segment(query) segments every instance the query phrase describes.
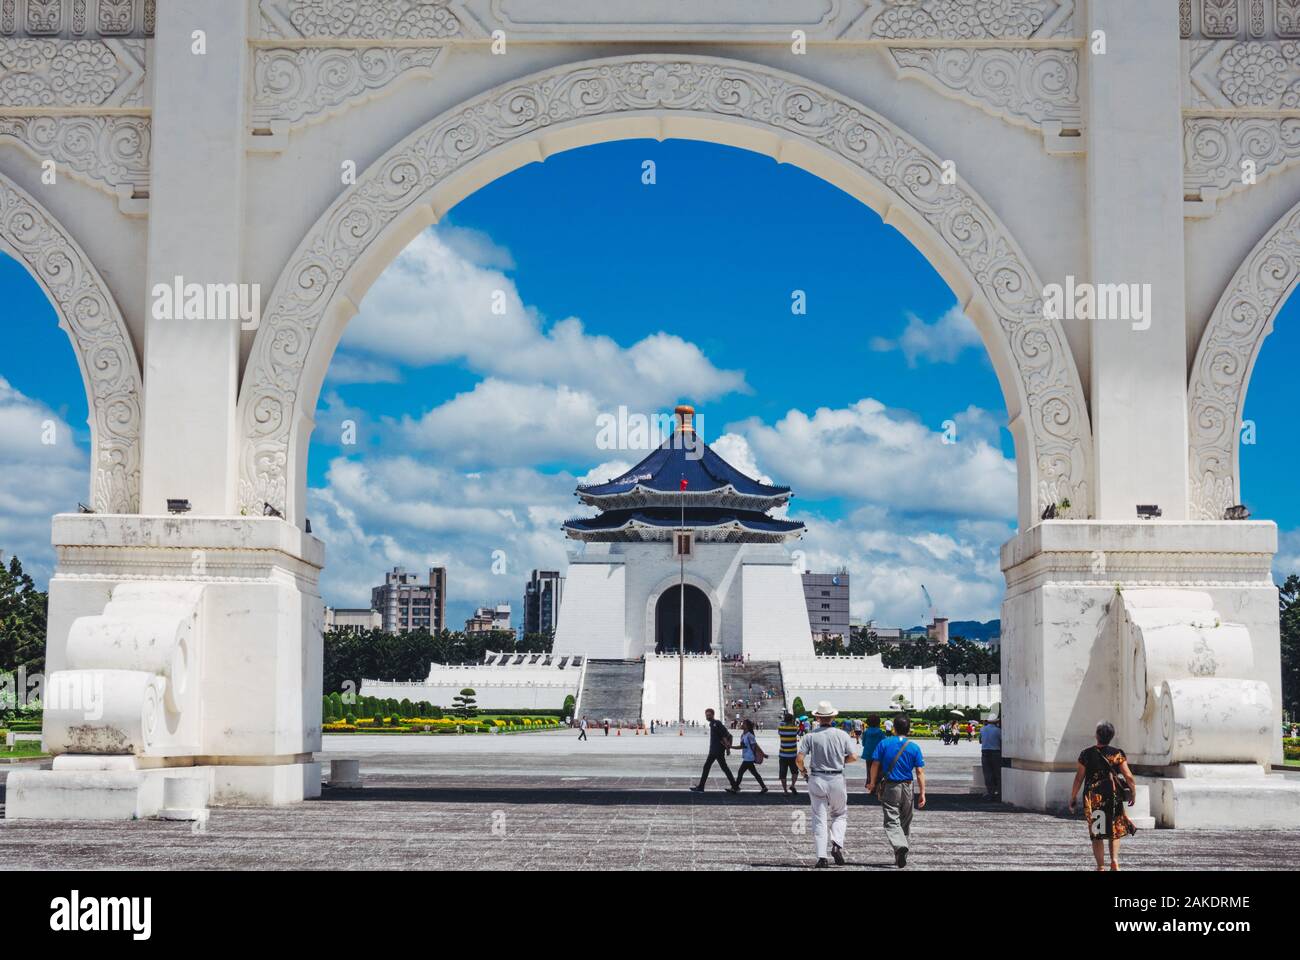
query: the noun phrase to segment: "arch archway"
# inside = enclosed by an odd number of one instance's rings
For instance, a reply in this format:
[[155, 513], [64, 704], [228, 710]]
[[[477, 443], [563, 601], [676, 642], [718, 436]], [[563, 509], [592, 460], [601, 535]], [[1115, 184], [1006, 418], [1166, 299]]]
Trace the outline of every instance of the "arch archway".
[[440, 116], [393, 147], [335, 201], [303, 240], [276, 283], [252, 348], [240, 391], [241, 452], [239, 497], [242, 510], [256, 515], [267, 501], [301, 526], [311, 419], [330, 357], [370, 284], [413, 237], [465, 196], [509, 171], [562, 150], [615, 139], [676, 137], [711, 141], [752, 150], [803, 167], [863, 201], [910, 239], [939, 271], [981, 333], [1002, 386], [1018, 457], [1020, 526], [1031, 526], [1043, 504], [1070, 499], [1069, 516], [1090, 516], [1092, 447], [1086, 404], [1072, 355], [1058, 322], [1043, 316], [1040, 281], [1027, 258], [992, 211], [960, 178], [946, 184], [941, 161], [889, 120], [823, 86], [769, 67], [712, 57], [665, 55], [619, 57], [559, 66], [489, 91]]
[[139, 511], [142, 386], [140, 370], [122, 314], [98, 271], [76, 241], [38, 202], [10, 180], [0, 174], [0, 250], [22, 264], [41, 287], [57, 312], [60, 326], [69, 337], [80, 368], [87, 397], [92, 444], [92, 462], [89, 503], [97, 513], [135, 514]]
[[[674, 585], [660, 594], [655, 606], [655, 653], [669, 654], [678, 652], [678, 633], [684, 636], [684, 652], [688, 654], [706, 654], [712, 652], [714, 641], [712, 630], [712, 607], [708, 596], [699, 588], [689, 583], [682, 586]], [[684, 609], [681, 600], [683, 589], [685, 594]]]
[[1263, 341], [1271, 333], [1276, 316], [1300, 280], [1300, 204], [1296, 205], [1269, 230], [1237, 270], [1214, 310], [1199, 343], [1188, 386], [1189, 418], [1189, 474], [1192, 516], [1197, 519], [1222, 520], [1226, 507], [1242, 502], [1239, 459], [1241, 417], [1250, 378]]

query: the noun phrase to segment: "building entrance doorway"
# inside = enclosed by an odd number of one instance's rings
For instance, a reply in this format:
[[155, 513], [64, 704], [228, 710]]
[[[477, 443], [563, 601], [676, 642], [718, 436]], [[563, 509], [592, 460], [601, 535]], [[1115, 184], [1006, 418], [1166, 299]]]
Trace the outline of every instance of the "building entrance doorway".
[[[684, 637], [684, 651], [689, 654], [705, 654], [712, 651], [712, 613], [710, 601], [703, 591], [689, 584], [685, 586]], [[681, 587], [675, 586], [665, 590], [657, 601], [655, 623], [656, 653], [673, 654], [679, 652], [678, 637], [681, 622], [680, 595]]]

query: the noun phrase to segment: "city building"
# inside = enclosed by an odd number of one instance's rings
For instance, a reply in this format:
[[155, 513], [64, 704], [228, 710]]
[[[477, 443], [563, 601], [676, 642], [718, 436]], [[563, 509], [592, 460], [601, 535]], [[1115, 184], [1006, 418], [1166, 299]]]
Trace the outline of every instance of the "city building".
[[[869, 623], [865, 628], [874, 634], [879, 643], [897, 646], [904, 643], [926, 642], [933, 641], [934, 623], [929, 627], [915, 627], [909, 628], [877, 626]], [[945, 619], [944, 634], [946, 644], [946, 621]]]
[[335, 608], [326, 606], [325, 611], [324, 628], [326, 632], [337, 630], [360, 634], [383, 628], [383, 617], [379, 611], [371, 608]]
[[564, 578], [559, 571], [547, 571], [534, 569], [526, 586], [523, 603], [523, 616], [522, 630], [523, 634], [549, 634], [553, 636], [557, 625], [564, 584]]
[[372, 608], [381, 614], [383, 630], [392, 634], [420, 628], [436, 634], [446, 628], [446, 590], [447, 572], [445, 567], [429, 567], [427, 583], [420, 583], [417, 574], [407, 573], [403, 567], [395, 567], [385, 577], [385, 583], [372, 589]]
[[849, 636], [850, 573], [842, 567], [837, 573], [816, 573], [806, 572], [801, 576], [811, 633], [816, 640], [836, 637], [845, 641]]
[[514, 633], [511, 623], [511, 607], [509, 603], [499, 603], [494, 606], [479, 606], [473, 615], [465, 621], [465, 633], [505, 632]]

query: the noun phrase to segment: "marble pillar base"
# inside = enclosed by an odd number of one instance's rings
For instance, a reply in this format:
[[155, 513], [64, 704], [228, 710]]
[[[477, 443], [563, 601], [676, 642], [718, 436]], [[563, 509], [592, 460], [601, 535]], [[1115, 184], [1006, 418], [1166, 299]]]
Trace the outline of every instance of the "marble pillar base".
[[72, 692], [58, 710], [46, 709], [45, 742], [54, 759], [51, 771], [17, 771], [8, 780], [7, 818], [113, 819], [155, 816], [163, 806], [163, 780], [178, 776], [202, 778], [211, 805], [272, 805], [297, 802], [320, 794], [320, 770], [312, 755], [320, 748], [323, 609], [316, 584], [324, 559], [323, 544], [281, 519], [261, 517], [142, 516], [81, 514], [55, 516], [52, 537], [58, 560], [50, 588], [46, 670]]
[[1252, 764], [1185, 764], [1167, 771], [1173, 775], [1139, 779], [1149, 785], [1153, 798], [1153, 812], [1160, 826], [1169, 828], [1229, 830], [1240, 829], [1300, 829], [1300, 781], [1268, 773], [1262, 767]]
[[[1192, 767], [1199, 761], [1261, 763], [1260, 753], [1281, 755], [1280, 734], [1272, 745], [1221, 736], [1228, 721], [1280, 730], [1281, 679], [1277, 594], [1270, 567], [1276, 548], [1276, 528], [1271, 522], [1216, 522], [1055, 520], [1039, 522], [1004, 545], [1001, 560], [1008, 584], [1002, 619], [1002, 711], [1004, 742], [1003, 798], [1018, 807], [1057, 811], [1065, 806], [1079, 753], [1093, 744], [1096, 724], [1106, 719], [1118, 730], [1114, 744], [1127, 752], [1134, 766], [1162, 768], [1177, 759]], [[1206, 803], [1199, 814], [1171, 812], [1166, 825], [1206, 824], [1219, 817], [1224, 828], [1234, 825], [1226, 809]], [[1196, 659], [1197, 643], [1221, 642], [1234, 656]], [[1177, 699], [1197, 684], [1213, 688], [1214, 696]], [[1246, 792], [1287, 806], [1283, 794], [1251, 788]], [[1143, 644], [1132, 643], [1134, 610], [1143, 620]], [[1171, 796], [1194, 796], [1195, 788], [1183, 783], [1171, 788]], [[1251, 692], [1249, 717], [1236, 716], [1245, 709], [1242, 688]], [[1163, 741], [1158, 735], [1170, 723], [1178, 736]], [[1155, 602], [1186, 608], [1148, 612]], [[1192, 681], [1176, 672], [1190, 664], [1196, 668]], [[1217, 719], [1200, 706], [1203, 701], [1220, 709]], [[1153, 807], [1164, 793], [1151, 788]], [[1162, 706], [1174, 709], [1166, 725]], [[1228, 755], [1240, 743], [1242, 756]]]
[[204, 806], [271, 806], [299, 802], [321, 795], [320, 763], [316, 762], [176, 765], [154, 766], [135, 757], [64, 755], [57, 758], [50, 770], [24, 770], [11, 773], [6, 783], [5, 819], [53, 820], [133, 820], [165, 816], [166, 806], [166, 781], [179, 778], [196, 781], [198, 787], [187, 795], [201, 799]]

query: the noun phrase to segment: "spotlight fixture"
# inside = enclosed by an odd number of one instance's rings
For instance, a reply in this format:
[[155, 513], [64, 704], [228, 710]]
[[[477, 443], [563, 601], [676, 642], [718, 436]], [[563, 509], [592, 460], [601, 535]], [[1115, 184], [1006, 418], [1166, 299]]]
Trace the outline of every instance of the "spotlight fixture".
[[190, 512], [192, 508], [191, 503], [188, 499], [174, 499], [170, 498], [166, 501], [167, 505], [167, 509], [170, 514], [182, 514]]
[[78, 502], [78, 513], [83, 514], [92, 514], [96, 512], [89, 507], [82, 503]]
[[1138, 504], [1136, 507], [1137, 516], [1142, 519], [1152, 519], [1162, 517], [1162, 511], [1159, 505], [1151, 504]]
[[264, 502], [263, 516], [284, 519], [283, 514], [268, 502]]
[[1247, 507], [1241, 504], [1226, 507], [1223, 518], [1225, 520], [1248, 520], [1250, 517], [1250, 513]]

